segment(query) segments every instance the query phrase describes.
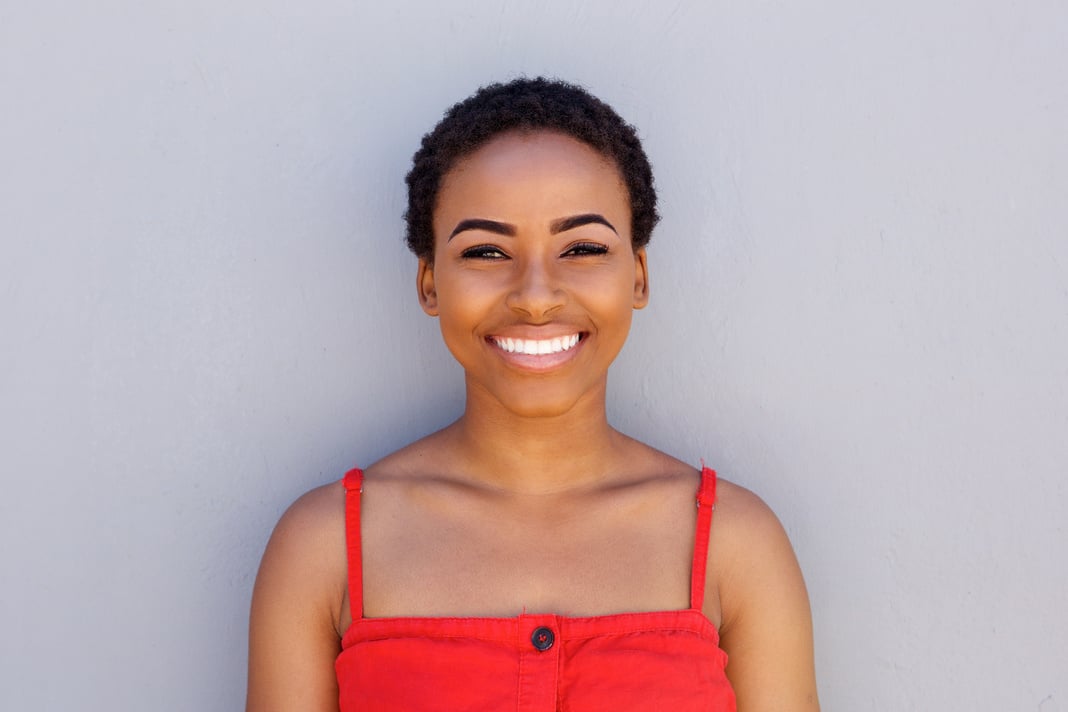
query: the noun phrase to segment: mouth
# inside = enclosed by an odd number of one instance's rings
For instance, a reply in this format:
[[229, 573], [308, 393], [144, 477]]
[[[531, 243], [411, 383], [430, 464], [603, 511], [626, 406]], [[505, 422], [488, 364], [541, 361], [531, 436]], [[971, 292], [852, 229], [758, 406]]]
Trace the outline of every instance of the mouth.
[[538, 340], [492, 336], [488, 338], [498, 347], [505, 352], [533, 356], [556, 354], [568, 351], [576, 346], [583, 337], [579, 332], [570, 335]]

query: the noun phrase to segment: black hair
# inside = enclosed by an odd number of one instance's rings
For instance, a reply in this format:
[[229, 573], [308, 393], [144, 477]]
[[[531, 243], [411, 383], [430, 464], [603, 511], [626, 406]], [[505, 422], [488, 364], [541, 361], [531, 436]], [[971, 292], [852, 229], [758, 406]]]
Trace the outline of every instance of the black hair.
[[614, 162], [627, 189], [631, 211], [632, 246], [636, 249], [648, 243], [653, 228], [659, 219], [652, 170], [634, 127], [625, 122], [610, 106], [577, 85], [538, 77], [488, 85], [449, 109], [433, 130], [424, 136], [406, 178], [408, 189], [408, 206], [405, 214], [408, 247], [419, 257], [432, 260], [434, 251], [432, 219], [443, 177], [462, 159], [499, 134], [510, 131], [548, 130], [563, 133], [587, 144]]

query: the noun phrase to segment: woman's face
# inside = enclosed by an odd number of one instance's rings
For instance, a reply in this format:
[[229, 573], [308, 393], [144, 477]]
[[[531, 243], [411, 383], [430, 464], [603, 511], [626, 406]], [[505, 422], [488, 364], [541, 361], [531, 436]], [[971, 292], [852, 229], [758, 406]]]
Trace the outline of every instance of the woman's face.
[[646, 305], [648, 290], [645, 250], [632, 248], [629, 197], [615, 164], [584, 143], [563, 134], [548, 132], [520, 133], [502, 134], [463, 159], [444, 177], [434, 214], [435, 255], [432, 263], [420, 259], [418, 286], [424, 311], [439, 318], [444, 341], [467, 375], [469, 406], [471, 398], [489, 398], [521, 416], [546, 416], [564, 414], [585, 399], [603, 398], [608, 368], [625, 342], [633, 309]]

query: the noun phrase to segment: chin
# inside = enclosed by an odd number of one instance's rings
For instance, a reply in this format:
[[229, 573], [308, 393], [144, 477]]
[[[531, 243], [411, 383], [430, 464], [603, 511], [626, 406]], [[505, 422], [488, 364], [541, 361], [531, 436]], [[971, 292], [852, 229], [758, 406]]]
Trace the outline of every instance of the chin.
[[520, 417], [529, 418], [550, 418], [564, 416], [572, 412], [584, 402], [584, 398], [595, 394], [588, 392], [577, 393], [570, 389], [552, 392], [557, 389], [545, 389], [531, 388], [518, 391], [499, 393], [498, 400], [504, 408]]
[[486, 382], [476, 381], [468, 376], [468, 406], [472, 406], [472, 398], [485, 403], [493, 403], [504, 411], [518, 417], [534, 419], [562, 417], [604, 400], [606, 383], [593, 383], [548, 377], [536, 377], [519, 381], [510, 378]]

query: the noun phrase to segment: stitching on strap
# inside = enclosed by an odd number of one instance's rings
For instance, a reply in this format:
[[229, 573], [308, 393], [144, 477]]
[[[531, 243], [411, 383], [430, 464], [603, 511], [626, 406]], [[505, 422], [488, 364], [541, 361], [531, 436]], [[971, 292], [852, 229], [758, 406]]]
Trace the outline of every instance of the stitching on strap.
[[346, 542], [348, 573], [348, 588], [351, 616], [354, 622], [363, 618], [362, 582], [362, 557], [360, 513], [362, 486], [362, 470], [355, 468], [346, 473], [343, 481], [346, 491], [345, 519], [346, 523]]
[[694, 551], [694, 559], [692, 565], [691, 594], [691, 608], [700, 611], [703, 606], [710, 529], [713, 511], [715, 507], [716, 475], [715, 471], [705, 466], [702, 461], [702, 480], [697, 496], [697, 516]]

